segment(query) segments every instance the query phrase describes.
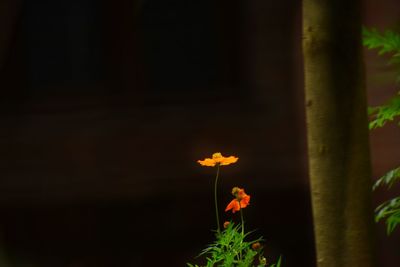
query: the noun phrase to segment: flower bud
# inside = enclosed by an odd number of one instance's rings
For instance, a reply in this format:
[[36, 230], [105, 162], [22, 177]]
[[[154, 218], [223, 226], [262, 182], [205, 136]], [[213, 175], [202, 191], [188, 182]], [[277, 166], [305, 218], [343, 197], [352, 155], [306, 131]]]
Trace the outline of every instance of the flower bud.
[[267, 262], [266, 258], [264, 256], [260, 256], [259, 259], [259, 264], [262, 266], [266, 266]]
[[229, 221], [225, 221], [223, 225], [224, 229], [228, 228], [228, 227], [230, 223]]
[[234, 187], [232, 190], [232, 195], [236, 197], [237, 197], [238, 193], [242, 190], [238, 187]]
[[251, 245], [251, 246], [253, 250], [257, 250], [261, 248], [261, 244], [258, 242], [254, 243]]

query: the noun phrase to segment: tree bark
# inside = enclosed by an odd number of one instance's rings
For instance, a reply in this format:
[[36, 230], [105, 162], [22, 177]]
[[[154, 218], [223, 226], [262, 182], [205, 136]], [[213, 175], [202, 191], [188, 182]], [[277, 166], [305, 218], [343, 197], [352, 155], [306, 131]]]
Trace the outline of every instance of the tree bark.
[[318, 267], [364, 267], [375, 266], [372, 229], [373, 217], [371, 206], [371, 182], [367, 114], [361, 43], [361, 0], [332, 0], [303, 0], [303, 44], [307, 128], [309, 167]]

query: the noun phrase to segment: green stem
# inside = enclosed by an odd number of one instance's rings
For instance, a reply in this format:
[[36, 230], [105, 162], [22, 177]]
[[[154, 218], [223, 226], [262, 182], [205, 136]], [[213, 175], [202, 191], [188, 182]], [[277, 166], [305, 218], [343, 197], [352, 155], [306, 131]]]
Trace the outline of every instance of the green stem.
[[241, 224], [242, 236], [244, 236], [244, 225], [243, 212], [240, 204], [240, 200], [239, 202], [238, 200], [240, 209], [241, 220]]
[[215, 208], [216, 214], [217, 228], [217, 232], [220, 233], [220, 229], [219, 216], [218, 206], [217, 199], [217, 184], [219, 176], [219, 169], [220, 165], [218, 163], [217, 166], [217, 171], [215, 180], [214, 189], [214, 196]]
[[[243, 242], [244, 236], [244, 225], [243, 214], [240, 202], [240, 200], [238, 200], [239, 207], [241, 219], [241, 230], [242, 238], [241, 243]], [[242, 255], [240, 251], [240, 260], [242, 259]]]

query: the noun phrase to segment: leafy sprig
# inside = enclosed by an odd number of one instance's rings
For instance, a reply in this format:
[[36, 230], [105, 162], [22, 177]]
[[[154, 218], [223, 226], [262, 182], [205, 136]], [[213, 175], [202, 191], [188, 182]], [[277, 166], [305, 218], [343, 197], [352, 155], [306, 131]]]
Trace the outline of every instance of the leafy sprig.
[[[396, 197], [383, 203], [376, 208], [375, 213], [375, 221], [378, 222], [385, 219], [387, 234], [390, 235], [400, 223], [400, 197]], [[388, 172], [376, 181], [373, 187], [375, 191], [378, 187], [385, 186], [390, 188], [396, 183], [400, 181], [400, 166]]]
[[[381, 33], [375, 29], [371, 29], [363, 28], [363, 45], [370, 49], [379, 49], [378, 53], [380, 56], [391, 52], [391, 57], [388, 63], [391, 64], [400, 64], [400, 34], [388, 30]], [[369, 128], [372, 130], [384, 126], [387, 122], [392, 121], [398, 116], [400, 115], [400, 95], [395, 95], [385, 104], [378, 106], [369, 108], [368, 111], [370, 118]], [[400, 223], [400, 196], [391, 199], [378, 206], [375, 211], [375, 221], [378, 222], [384, 219], [387, 227], [387, 234], [390, 235]], [[390, 189], [395, 183], [400, 181], [400, 167], [391, 170], [377, 180], [373, 186], [373, 190], [381, 186], [385, 185]], [[396, 79], [399, 83], [399, 78]]]
[[377, 180], [374, 184], [373, 186], [373, 190], [375, 190], [379, 187], [385, 185], [389, 188], [391, 188], [395, 183], [400, 181], [400, 167], [393, 169], [388, 172]]
[[374, 129], [379, 128], [384, 126], [387, 122], [392, 121], [398, 116], [400, 116], [400, 96], [396, 96], [392, 97], [387, 103], [380, 106], [373, 107], [369, 107], [368, 109], [368, 113], [371, 119], [369, 123], [369, 129]]
[[387, 230], [387, 234], [390, 235], [400, 223], [400, 197], [396, 197], [386, 202], [385, 202], [379, 206], [378, 206], [376, 210], [375, 221], [378, 222], [381, 220], [385, 219], [386, 226]]
[[400, 36], [399, 34], [389, 30], [387, 30], [381, 33], [377, 29], [373, 28], [371, 29], [363, 28], [362, 32], [363, 36], [363, 45], [370, 49], [379, 49], [378, 54], [381, 55], [388, 53], [393, 53], [392, 58], [393, 61], [390, 63], [399, 62], [400, 58]]

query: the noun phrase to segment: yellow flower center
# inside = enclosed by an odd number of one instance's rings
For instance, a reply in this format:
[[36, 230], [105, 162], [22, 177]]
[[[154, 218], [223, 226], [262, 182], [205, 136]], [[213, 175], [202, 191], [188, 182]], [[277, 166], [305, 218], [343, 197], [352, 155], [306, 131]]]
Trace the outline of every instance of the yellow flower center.
[[238, 187], [234, 187], [232, 190], [232, 195], [236, 197], [237, 197], [237, 195], [240, 191], [241, 189]]
[[224, 158], [221, 153], [217, 152], [219, 153], [214, 153], [212, 156], [213, 160], [217, 163], [221, 163], [222, 162]]

